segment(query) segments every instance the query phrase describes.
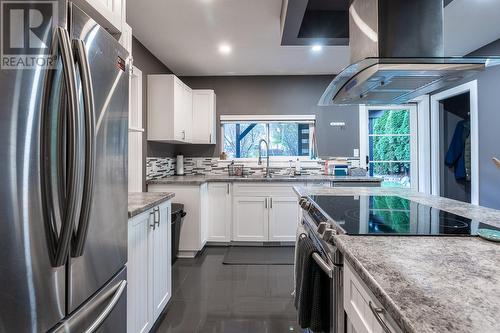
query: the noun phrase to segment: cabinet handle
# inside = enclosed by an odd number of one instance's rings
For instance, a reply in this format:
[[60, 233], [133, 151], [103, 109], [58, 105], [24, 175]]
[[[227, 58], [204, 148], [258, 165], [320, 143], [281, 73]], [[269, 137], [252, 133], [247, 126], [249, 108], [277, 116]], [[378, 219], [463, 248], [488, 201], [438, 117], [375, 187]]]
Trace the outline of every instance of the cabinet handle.
[[268, 200], [270, 200], [270, 207], [272, 210], [273, 206], [273, 201], [272, 197]]
[[268, 198], [265, 198], [265, 209], [269, 208], [268, 207], [268, 203], [267, 205]]
[[370, 300], [369, 302], [369, 306], [378, 323], [380, 324], [382, 328], [385, 333], [392, 333], [388, 326], [387, 325], [380, 316], [380, 314], [382, 314], [386, 311], [382, 308], [376, 308]]
[[227, 187], [227, 193], [229, 196], [230, 192], [230, 185], [228, 182]]
[[151, 212], [150, 213], [150, 218], [151, 220], [151, 215], [153, 215], [153, 222], [154, 223], [150, 224], [150, 226], [154, 231], [156, 228], [155, 213], [154, 211], [153, 211]]
[[158, 207], [155, 207], [154, 210], [154, 222], [159, 228], [160, 224], [160, 212]]
[[209, 137], [209, 143], [213, 142], [212, 141], [212, 135], [210, 132]]

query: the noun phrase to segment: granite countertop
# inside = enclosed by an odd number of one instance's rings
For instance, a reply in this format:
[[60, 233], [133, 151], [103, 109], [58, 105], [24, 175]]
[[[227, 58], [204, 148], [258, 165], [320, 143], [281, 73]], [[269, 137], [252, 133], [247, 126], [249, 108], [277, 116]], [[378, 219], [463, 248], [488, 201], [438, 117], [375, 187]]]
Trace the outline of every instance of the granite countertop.
[[176, 195], [172, 192], [138, 192], [134, 193], [130, 192], [128, 194], [128, 217], [131, 218], [157, 205], [174, 197]]
[[270, 178], [265, 178], [261, 176], [238, 177], [234, 176], [218, 175], [187, 175], [185, 176], [172, 176], [159, 179], [148, 180], [146, 184], [172, 184], [199, 185], [208, 182], [293, 182], [303, 182], [322, 181], [326, 182], [330, 181], [339, 182], [381, 182], [383, 178], [371, 177], [343, 176], [308, 175], [296, 176], [293, 177], [289, 176], [275, 175]]
[[[334, 242], [357, 273], [403, 331], [412, 333], [475, 332], [487, 333], [500, 332], [500, 244], [487, 241], [474, 237], [356, 236], [341, 234], [334, 236]], [[315, 188], [293, 187], [299, 196], [317, 194], [352, 195], [396, 195], [498, 227], [500, 226], [500, 211], [404, 189], [370, 188]]]

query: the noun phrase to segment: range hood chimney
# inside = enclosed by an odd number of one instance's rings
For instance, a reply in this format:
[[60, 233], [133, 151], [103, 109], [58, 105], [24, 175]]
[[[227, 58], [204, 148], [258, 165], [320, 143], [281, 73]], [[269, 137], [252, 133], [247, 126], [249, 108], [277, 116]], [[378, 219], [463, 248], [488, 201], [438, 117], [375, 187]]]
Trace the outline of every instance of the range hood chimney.
[[404, 104], [417, 97], [445, 87], [485, 69], [488, 66], [499, 64], [500, 58], [456, 57], [444, 57], [443, 36], [443, 0], [352, 0], [349, 9], [349, 33], [352, 64], [338, 74], [326, 90], [320, 100], [319, 105], [341, 105], [366, 104], [370, 105], [391, 104]]

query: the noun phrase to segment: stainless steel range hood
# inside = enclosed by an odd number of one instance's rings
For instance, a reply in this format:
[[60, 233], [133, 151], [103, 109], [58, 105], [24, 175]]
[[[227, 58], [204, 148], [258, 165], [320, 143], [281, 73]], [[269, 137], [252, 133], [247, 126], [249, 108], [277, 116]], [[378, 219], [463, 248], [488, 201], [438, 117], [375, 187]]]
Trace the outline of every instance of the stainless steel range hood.
[[352, 0], [349, 10], [349, 19], [351, 58], [352, 64], [335, 77], [320, 99], [319, 105], [347, 105], [366, 104], [371, 105], [407, 103], [414, 98], [437, 90], [480, 72], [489, 66], [500, 64], [500, 57], [443, 57], [443, 0]]

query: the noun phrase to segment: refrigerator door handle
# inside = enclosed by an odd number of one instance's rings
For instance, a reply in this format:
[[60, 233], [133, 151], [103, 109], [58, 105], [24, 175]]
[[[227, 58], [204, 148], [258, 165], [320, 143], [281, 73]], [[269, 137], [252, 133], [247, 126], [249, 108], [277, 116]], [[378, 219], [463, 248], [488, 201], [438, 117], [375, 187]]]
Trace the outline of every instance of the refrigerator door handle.
[[95, 164], [96, 145], [94, 97], [89, 64], [87, 57], [85, 44], [83, 40], [77, 39], [72, 41], [75, 54], [75, 60], [80, 69], [80, 74], [82, 81], [82, 86], [85, 121], [85, 161], [84, 178], [82, 204], [78, 227], [74, 235], [74, 243], [72, 247], [72, 257], [79, 257], [83, 254], [89, 226], [94, 184]]
[[85, 333], [92, 333], [96, 331], [104, 321], [114, 308], [116, 304], [119, 300], [126, 288], [127, 282], [126, 280], [122, 280], [119, 284], [115, 292], [115, 293], [109, 303], [105, 308], [103, 311], [96, 319], [85, 331]]
[[[79, 179], [76, 153], [78, 141], [78, 102], [76, 90], [76, 83], [74, 63], [68, 31], [61, 27], [56, 27], [55, 32], [55, 41], [60, 52], [68, 105], [67, 120], [68, 127], [67, 136], [67, 144], [68, 152], [65, 188], [63, 190], [66, 196], [67, 203], [62, 213], [60, 231], [58, 235], [54, 224], [49, 221], [46, 222], [51, 234], [49, 248], [52, 266], [57, 267], [63, 266], [66, 262], [75, 220], [78, 215], [78, 203], [76, 199]], [[46, 184], [47, 170], [46, 161], [42, 161], [41, 165], [42, 167], [41, 173], [42, 181], [45, 185], [46, 189], [46, 193], [51, 193], [52, 189], [47, 189], [54, 184]], [[45, 201], [45, 210], [49, 209], [48, 201]], [[43, 146], [42, 151], [51, 148]], [[58, 175], [58, 179], [63, 179], [63, 175]], [[50, 205], [52, 210], [54, 210], [53, 205]], [[44, 145], [47, 144], [44, 139]]]

